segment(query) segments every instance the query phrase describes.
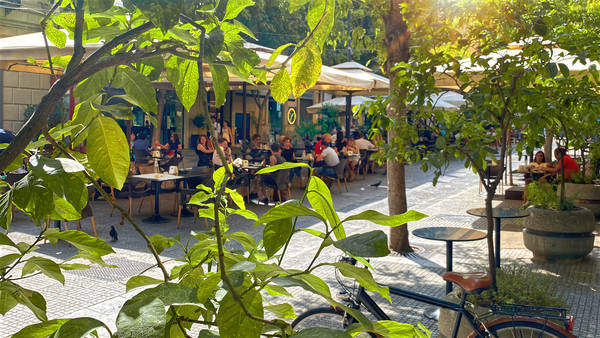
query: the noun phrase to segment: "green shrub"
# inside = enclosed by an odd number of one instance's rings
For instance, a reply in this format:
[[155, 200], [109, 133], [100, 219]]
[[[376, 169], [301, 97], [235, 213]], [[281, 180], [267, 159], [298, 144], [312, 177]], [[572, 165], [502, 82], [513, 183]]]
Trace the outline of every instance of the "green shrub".
[[540, 306], [559, 307], [563, 308], [567, 307], [565, 301], [554, 293], [555, 280], [559, 277], [532, 271], [529, 266], [516, 266], [508, 266], [497, 270], [497, 290], [487, 290], [477, 295], [471, 295], [467, 297], [468, 301], [479, 306], [489, 306], [492, 301], [511, 304], [523, 304]]
[[527, 198], [528, 202], [524, 207], [533, 206], [537, 206], [545, 209], [564, 210], [571, 210], [575, 208], [572, 199], [568, 200], [561, 206], [560, 199], [556, 191], [556, 186], [548, 183], [532, 182], [526, 186]]

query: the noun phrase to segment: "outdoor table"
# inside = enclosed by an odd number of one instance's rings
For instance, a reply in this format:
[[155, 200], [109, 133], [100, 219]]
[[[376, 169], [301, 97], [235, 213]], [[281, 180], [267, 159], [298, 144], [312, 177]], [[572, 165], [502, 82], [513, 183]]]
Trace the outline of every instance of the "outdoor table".
[[183, 176], [170, 175], [165, 173], [157, 174], [150, 174], [132, 175], [131, 177], [136, 179], [148, 181], [154, 184], [155, 192], [155, 199], [154, 214], [150, 217], [143, 220], [146, 223], [156, 224], [168, 222], [169, 219], [161, 216], [159, 212], [159, 202], [160, 188], [162, 183], [168, 181], [176, 181], [180, 180], [184, 178]]
[[[483, 239], [487, 236], [484, 232], [472, 229], [453, 227], [426, 227], [422, 228], [416, 229], [411, 233], [418, 237], [431, 240], [444, 241], [446, 242], [446, 272], [452, 271], [453, 249], [453, 242], [457, 242], [474, 241]], [[450, 293], [452, 290], [452, 282], [446, 282], [446, 293]]]
[[[264, 167], [259, 165], [255, 165], [248, 164], [248, 165], [239, 167], [243, 170], [249, 175], [247, 182], [248, 194], [247, 200], [249, 204], [251, 201], [250, 197], [251, 189], [251, 183], [252, 179], [255, 175], [255, 171], [256, 172]], [[258, 204], [260, 203], [255, 203]]]
[[[521, 218], [529, 216], [529, 212], [525, 210], [510, 208], [499, 208], [497, 207], [492, 209], [492, 216], [495, 220], [495, 257], [496, 267], [499, 268], [500, 266], [500, 243], [501, 219], [506, 218]], [[486, 210], [485, 208], [475, 208], [467, 210], [467, 213], [470, 215], [480, 217], [487, 217]]]

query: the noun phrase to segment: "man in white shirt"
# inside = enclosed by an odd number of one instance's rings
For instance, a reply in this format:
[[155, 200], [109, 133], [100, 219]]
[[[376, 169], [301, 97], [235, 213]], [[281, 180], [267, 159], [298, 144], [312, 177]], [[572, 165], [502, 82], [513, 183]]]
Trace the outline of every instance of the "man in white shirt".
[[[224, 139], [219, 137], [218, 142], [218, 146], [222, 149], [224, 153], [228, 163], [232, 162], [231, 150], [228, 146], [228, 142]], [[217, 168], [223, 166], [223, 164], [217, 150], [216, 149], [213, 153], [212, 161], [216, 169]]]
[[321, 154], [316, 158], [316, 165], [320, 165], [320, 167], [316, 168], [316, 174], [322, 176], [335, 176], [335, 171], [334, 167], [339, 164], [340, 161], [338, 155], [335, 150], [331, 146], [332, 139], [330, 135], [326, 134], [325, 138], [322, 141], [322, 145], [323, 149]]
[[355, 143], [360, 150], [371, 150], [376, 148], [369, 140], [365, 139], [363, 134], [359, 131], [357, 131], [357, 135], [358, 137], [359, 138], [355, 139]]

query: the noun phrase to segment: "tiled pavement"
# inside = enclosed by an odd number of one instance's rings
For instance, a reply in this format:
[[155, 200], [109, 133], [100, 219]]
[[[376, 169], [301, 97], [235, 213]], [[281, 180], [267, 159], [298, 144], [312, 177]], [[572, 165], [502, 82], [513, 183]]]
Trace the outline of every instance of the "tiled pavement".
[[[118, 226], [118, 216], [109, 217], [110, 211], [105, 202], [97, 201], [93, 205], [100, 237], [107, 239], [110, 225], [115, 225], [119, 233], [119, 241], [114, 243], [115, 253], [106, 260], [120, 268], [114, 269], [95, 267], [89, 270], [65, 272], [66, 282], [64, 286], [43, 276], [21, 280], [21, 285], [41, 292], [48, 300], [48, 314], [49, 318], [90, 316], [103, 321], [113, 328], [118, 310], [132, 293], [126, 294], [124, 285], [128, 278], [152, 266], [152, 257], [145, 249], [143, 242], [130, 226]], [[531, 263], [529, 250], [523, 249], [519, 225], [504, 221], [502, 252], [503, 265], [522, 264], [557, 277], [555, 290], [565, 298], [576, 318], [575, 333], [581, 337], [600, 337], [600, 320], [598, 314], [600, 310], [600, 263], [599, 240], [591, 255], [582, 263], [567, 265]], [[424, 226], [454, 226], [484, 229], [484, 220], [466, 215], [465, 209], [483, 206], [483, 200], [478, 194], [477, 177], [459, 163], [454, 162], [435, 188], [430, 185], [431, 175], [421, 172], [415, 167], [407, 168], [407, 179], [409, 207], [430, 215], [426, 219], [409, 225], [409, 231]], [[378, 281], [436, 296], [444, 296], [444, 283], [440, 276], [445, 269], [445, 247], [442, 242], [429, 241], [411, 236], [411, 243], [419, 250], [414, 254], [407, 256], [392, 255], [372, 260]], [[387, 211], [387, 190], [384, 183], [377, 189], [369, 185], [385, 179], [383, 175], [377, 174], [352, 182], [350, 192], [338, 193], [334, 186], [334, 204], [342, 215], [373, 209], [383, 212]], [[382, 300], [380, 304], [392, 319], [404, 322], [422, 322], [437, 337], [437, 324], [422, 315], [428, 306], [410, 300], [393, 297], [393, 305]], [[454, 243], [454, 268], [458, 271], [480, 270], [487, 263], [485, 241]], [[36, 322], [34, 316], [21, 305], [0, 318], [0, 336], [8, 336], [28, 324]], [[308, 264], [308, 258], [315, 250], [316, 244], [299, 232], [294, 239], [295, 244], [285, 260], [285, 265], [299, 267]], [[191, 223], [191, 219], [185, 219], [178, 231], [173, 222], [159, 225], [142, 224], [148, 234], [161, 233], [168, 236], [179, 234], [186, 239], [190, 230], [203, 225]], [[38, 230], [21, 215], [16, 214], [10, 237], [16, 240], [30, 240]], [[41, 246], [39, 253], [58, 260], [68, 259], [74, 252], [73, 248], [61, 242], [56, 249], [48, 244]], [[306, 309], [320, 304], [320, 300], [301, 290], [295, 290], [293, 303], [298, 313]], [[234, 219], [231, 223], [232, 231], [246, 231], [259, 239], [263, 230], [241, 219]], [[355, 221], [347, 224], [347, 233], [368, 231], [381, 227], [365, 222]], [[339, 289], [332, 269], [322, 269], [316, 271], [332, 288], [333, 294]], [[164, 259], [173, 259], [181, 254], [176, 247], [163, 251]], [[323, 252], [322, 260], [334, 260], [339, 253], [331, 249]], [[166, 197], [161, 208], [161, 214], [170, 214], [171, 201]], [[134, 218], [140, 220], [151, 212], [147, 203], [148, 208]], [[299, 223], [303, 227], [319, 227], [307, 221]], [[252, 206], [254, 211], [261, 214], [267, 208]], [[84, 230], [89, 231], [89, 221], [83, 221]], [[159, 275], [155, 268], [148, 273]]]

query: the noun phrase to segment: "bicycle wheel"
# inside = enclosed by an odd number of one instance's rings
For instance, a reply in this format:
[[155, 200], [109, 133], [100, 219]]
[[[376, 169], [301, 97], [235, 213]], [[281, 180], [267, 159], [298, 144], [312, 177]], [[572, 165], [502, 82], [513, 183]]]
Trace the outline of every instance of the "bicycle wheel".
[[[490, 333], [489, 337], [508, 338], [522, 337], [537, 338], [567, 338], [576, 337], [564, 329], [559, 327], [553, 323], [549, 323], [533, 319], [520, 319], [502, 318], [491, 322], [487, 328]], [[469, 337], [478, 337], [477, 332], [473, 332]]]
[[[323, 307], [314, 309], [313, 309], [303, 313], [293, 321], [292, 326], [296, 330], [300, 330], [313, 327], [322, 327], [336, 330], [343, 331], [349, 326], [356, 321], [353, 317], [343, 311], [336, 310], [330, 307]], [[356, 337], [376, 337], [375, 335], [368, 333], [361, 333]]]

